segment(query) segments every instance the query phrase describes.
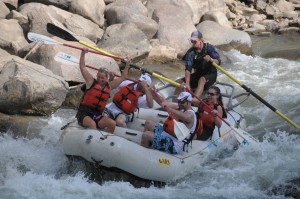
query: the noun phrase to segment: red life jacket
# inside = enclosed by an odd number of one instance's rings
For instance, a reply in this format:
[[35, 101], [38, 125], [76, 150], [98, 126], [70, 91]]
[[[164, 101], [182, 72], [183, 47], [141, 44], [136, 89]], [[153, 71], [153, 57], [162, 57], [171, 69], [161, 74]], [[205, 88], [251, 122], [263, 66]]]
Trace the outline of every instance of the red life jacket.
[[105, 107], [110, 97], [110, 89], [108, 84], [104, 85], [106, 86], [101, 86], [95, 79], [94, 82], [91, 88], [87, 89], [84, 94], [82, 98], [81, 105], [85, 106], [98, 111], [101, 113], [105, 110]]
[[[169, 116], [165, 121], [163, 125], [163, 127], [164, 131], [171, 135], [172, 136], [176, 138], [177, 138], [175, 133], [174, 130], [174, 123], [173, 119], [176, 119], [174, 120], [179, 121], [178, 118], [177, 118], [173, 116], [171, 117]], [[197, 112], [196, 114], [197, 122], [196, 127], [194, 132], [191, 132], [192, 136], [191, 140], [193, 137], [196, 133], [200, 135], [203, 131], [203, 126], [202, 121], [199, 116], [198, 118]]]
[[137, 83], [133, 83], [123, 87], [114, 95], [113, 99], [113, 103], [119, 108], [127, 114], [130, 114], [134, 112], [138, 105], [138, 98], [144, 94], [143, 92], [139, 91], [134, 89], [134, 85]]
[[171, 135], [172, 136], [176, 138], [177, 138], [175, 133], [174, 130], [174, 123], [173, 119], [177, 121], [178, 121], [178, 118], [177, 118], [173, 116], [172, 117], [168, 116], [168, 117], [165, 121], [163, 125], [163, 127], [164, 131]]
[[208, 107], [202, 103], [200, 105], [198, 108], [197, 114], [199, 115], [199, 118], [201, 118], [203, 125], [204, 125], [210, 129], [214, 129], [215, 125], [215, 118], [209, 113], [213, 110], [218, 108], [216, 107], [220, 104], [214, 104], [206, 102], [206, 104], [210, 107]]

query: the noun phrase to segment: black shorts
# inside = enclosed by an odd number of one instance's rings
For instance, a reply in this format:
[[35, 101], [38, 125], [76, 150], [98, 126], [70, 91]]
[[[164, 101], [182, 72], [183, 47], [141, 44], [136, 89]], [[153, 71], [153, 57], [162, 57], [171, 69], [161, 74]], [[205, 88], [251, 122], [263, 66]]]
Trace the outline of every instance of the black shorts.
[[[217, 73], [212, 73], [204, 75], [203, 75], [200, 73], [194, 72], [196, 73], [192, 73], [190, 77], [190, 86], [192, 90], [196, 89], [198, 86], [198, 82], [199, 80], [202, 76], [205, 77], [206, 81], [207, 81], [205, 85], [204, 86], [204, 90], [208, 90], [209, 87], [213, 85], [216, 81], [217, 77]], [[185, 78], [182, 78], [183, 82], [185, 82]]]
[[87, 107], [82, 106], [81, 105], [78, 109], [76, 116], [78, 123], [79, 124], [83, 126], [83, 119], [87, 116], [88, 116], [96, 122], [96, 123], [98, 127], [98, 122], [102, 119], [103, 115], [103, 114], [98, 111], [93, 110]]

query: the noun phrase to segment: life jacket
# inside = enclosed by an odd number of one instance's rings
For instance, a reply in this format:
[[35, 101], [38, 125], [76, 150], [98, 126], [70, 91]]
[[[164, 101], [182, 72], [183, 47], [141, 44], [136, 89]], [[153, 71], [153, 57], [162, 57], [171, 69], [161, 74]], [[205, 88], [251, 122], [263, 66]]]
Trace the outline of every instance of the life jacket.
[[113, 99], [113, 103], [119, 108], [127, 114], [131, 114], [134, 112], [138, 105], [138, 98], [144, 94], [143, 92], [139, 91], [134, 89], [134, 85], [137, 83], [133, 83], [123, 87], [114, 95]]
[[[198, 108], [197, 113], [199, 117], [200, 118], [201, 118], [203, 125], [204, 126], [209, 129], [213, 132], [213, 131], [215, 127], [215, 118], [209, 113], [214, 109], [218, 109], [216, 108], [220, 105], [218, 104], [213, 104], [206, 102], [205, 101], [206, 105], [205, 106], [202, 102]], [[200, 135], [199, 133], [198, 135]]]
[[[195, 134], [201, 134], [203, 130], [202, 121], [193, 110], [192, 110], [196, 115], [193, 127], [190, 130], [193, 132], [190, 132], [190, 136], [189, 137], [185, 139], [184, 143], [188, 144], [193, 138]], [[179, 121], [177, 117], [172, 116], [172, 117], [169, 116], [165, 121], [163, 125], [163, 130], [172, 136], [176, 138], [177, 138], [175, 133], [174, 130], [174, 120]], [[197, 126], [194, 126], [195, 125]]]
[[107, 83], [103, 86], [101, 86], [95, 79], [94, 82], [91, 88], [85, 90], [85, 92], [82, 98], [81, 105], [91, 108], [91, 109], [99, 111], [101, 114], [105, 109], [105, 107], [110, 97], [110, 89], [108, 83]]
[[217, 70], [216, 68], [212, 66], [211, 62], [206, 62], [204, 59], [205, 56], [211, 54], [213, 46], [208, 43], [204, 43], [204, 44], [203, 48], [201, 52], [196, 52], [195, 48], [193, 47], [190, 48], [186, 53], [182, 59], [185, 60], [187, 55], [192, 51], [194, 51], [193, 63], [192, 68], [196, 69], [195, 70], [195, 72], [199, 73], [202, 75], [209, 73], [213, 73], [217, 72]]
[[168, 117], [165, 121], [163, 125], [163, 127], [164, 131], [168, 133], [170, 135], [176, 138], [177, 138], [174, 130], [174, 123], [173, 119], [177, 121], [179, 121], [179, 119], [175, 116], [171, 115], [173, 116], [168, 116]]

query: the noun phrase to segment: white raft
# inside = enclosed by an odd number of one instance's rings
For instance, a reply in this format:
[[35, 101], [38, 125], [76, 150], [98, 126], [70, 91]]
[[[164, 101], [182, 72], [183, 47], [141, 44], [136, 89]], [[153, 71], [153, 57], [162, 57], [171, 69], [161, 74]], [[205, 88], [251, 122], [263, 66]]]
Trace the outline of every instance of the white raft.
[[[157, 121], [164, 120], [168, 113], [162, 111], [146, 109], [142, 109], [135, 117], [133, 121], [128, 123], [128, 128], [117, 127], [113, 135], [106, 132], [98, 130], [87, 129], [80, 126], [75, 122], [68, 125], [64, 130], [62, 134], [62, 142], [65, 155], [77, 156], [81, 157], [90, 162], [99, 164], [108, 168], [117, 168], [134, 175], [143, 179], [164, 182], [170, 182], [182, 177], [191, 172], [205, 160], [205, 156], [220, 145], [236, 146], [239, 144], [236, 138], [236, 132], [224, 123], [220, 129], [220, 137], [217, 127], [215, 130], [212, 138], [206, 141], [201, 141], [195, 140], [188, 146], [187, 151], [178, 155], [174, 155], [141, 146], [141, 138], [143, 129], [144, 119], [149, 119], [153, 118]], [[226, 120], [234, 127], [239, 119], [240, 121], [240, 126], [245, 127], [245, 122], [242, 118], [242, 113], [235, 110], [230, 110]], [[159, 115], [165, 115], [162, 120]], [[239, 109], [239, 106], [234, 107]]]

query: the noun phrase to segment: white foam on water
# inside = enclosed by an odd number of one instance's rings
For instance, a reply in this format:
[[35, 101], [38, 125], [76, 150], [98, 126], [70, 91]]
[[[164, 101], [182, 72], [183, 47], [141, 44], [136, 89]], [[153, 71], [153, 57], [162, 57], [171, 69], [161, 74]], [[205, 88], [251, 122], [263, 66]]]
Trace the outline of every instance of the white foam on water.
[[[28, 198], [33, 199], [37, 198], [50, 199], [64, 198], [68, 199], [117, 198], [172, 198], [204, 198], [209, 199], [230, 198], [247, 199], [251, 198], [282, 199], [283, 195], [276, 196], [268, 194], [275, 186], [283, 184], [295, 178], [299, 177], [300, 173], [300, 140], [298, 132], [286, 122], [253, 97], [251, 97], [242, 105], [245, 110], [248, 125], [246, 130], [261, 140], [259, 149], [248, 146], [241, 147], [233, 153], [224, 148], [219, 149], [207, 157], [204, 165], [200, 165], [203, 160], [199, 160], [199, 165], [197, 169], [183, 178], [162, 188], [151, 187], [137, 189], [127, 182], [107, 182], [101, 185], [87, 179], [82, 171], [67, 172], [68, 160], [64, 155], [59, 139], [61, 132], [60, 128], [68, 122], [74, 120], [75, 110], [69, 110], [61, 109], [47, 120], [47, 125], [41, 127], [41, 133], [33, 138], [20, 137], [16, 138], [11, 134], [6, 132], [0, 136], [0, 199], [19, 199]], [[235, 62], [229, 67], [225, 64], [224, 68], [235, 77], [249, 87], [275, 107], [299, 124], [300, 120], [299, 69], [296, 62], [279, 59], [266, 59], [243, 55], [236, 51], [232, 51], [227, 54]], [[220, 75], [219, 80], [232, 83], [225, 75]], [[236, 85], [238, 91], [243, 93], [243, 89]]]

